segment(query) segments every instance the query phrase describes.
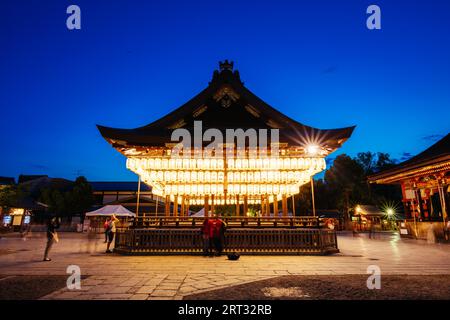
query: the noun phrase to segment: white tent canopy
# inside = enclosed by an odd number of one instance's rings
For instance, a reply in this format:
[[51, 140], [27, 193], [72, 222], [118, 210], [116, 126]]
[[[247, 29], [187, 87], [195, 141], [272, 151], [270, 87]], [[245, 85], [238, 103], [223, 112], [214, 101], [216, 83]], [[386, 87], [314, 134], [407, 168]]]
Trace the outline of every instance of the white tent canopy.
[[103, 207], [94, 211], [88, 212], [86, 213], [86, 217], [101, 216], [105, 217], [114, 215], [120, 217], [135, 217], [135, 214], [124, 207], [120, 205], [107, 205]]
[[202, 209], [195, 213], [190, 215], [192, 217], [204, 217], [204, 211], [205, 211], [203, 207]]
[[[195, 213], [191, 213], [191, 211], [189, 217], [204, 217], [205, 215], [205, 210], [203, 207], [202, 209]], [[210, 218], [212, 215], [211, 210], [208, 211]]]

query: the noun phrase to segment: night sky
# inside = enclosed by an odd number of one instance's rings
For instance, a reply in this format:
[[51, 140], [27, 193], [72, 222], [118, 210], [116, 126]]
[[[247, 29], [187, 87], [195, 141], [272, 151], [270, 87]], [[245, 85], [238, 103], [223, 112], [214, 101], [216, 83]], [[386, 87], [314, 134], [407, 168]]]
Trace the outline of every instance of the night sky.
[[[323, 129], [358, 125], [353, 135], [331, 158], [340, 153], [355, 154], [362, 151], [387, 152], [399, 160], [422, 151], [450, 131], [450, 1], [440, 0], [400, 1], [233, 1], [137, 1], [63, 0], [43, 1], [2, 0], [0, 6], [0, 111], [1, 129], [0, 176], [17, 176], [21, 174], [43, 174], [71, 179], [83, 174], [90, 180], [135, 180], [136, 176], [125, 168], [125, 159], [102, 138], [96, 128], [95, 124], [123, 128], [134, 128], [151, 122], [178, 107], [206, 87], [219, 60], [232, 59], [247, 88], [280, 111], [302, 123]], [[366, 8], [371, 4], [380, 5], [382, 14], [382, 30], [366, 29]], [[66, 27], [66, 7], [75, 3], [81, 7], [81, 30], [69, 31]]]

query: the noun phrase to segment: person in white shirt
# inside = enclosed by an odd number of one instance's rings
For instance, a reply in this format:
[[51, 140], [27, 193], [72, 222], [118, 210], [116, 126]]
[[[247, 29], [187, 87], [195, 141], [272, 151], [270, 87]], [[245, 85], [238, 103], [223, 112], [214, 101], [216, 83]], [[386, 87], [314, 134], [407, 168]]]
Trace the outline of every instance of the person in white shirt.
[[119, 218], [118, 220], [115, 215], [112, 215], [111, 219], [110, 219], [108, 227], [106, 233], [107, 231], [108, 237], [107, 248], [106, 253], [112, 253], [111, 249], [110, 251], [110, 246], [113, 241], [116, 230], [116, 223], [119, 222]]

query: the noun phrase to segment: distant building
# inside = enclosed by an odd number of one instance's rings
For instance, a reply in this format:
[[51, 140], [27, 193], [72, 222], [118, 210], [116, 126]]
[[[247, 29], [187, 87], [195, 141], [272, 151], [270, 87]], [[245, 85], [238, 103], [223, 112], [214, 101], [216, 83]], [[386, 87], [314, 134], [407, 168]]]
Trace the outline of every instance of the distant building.
[[14, 185], [15, 185], [15, 179], [12, 177], [1, 177], [0, 175], [0, 188], [5, 186]]
[[[15, 179], [11, 177], [0, 177], [0, 189], [13, 185], [15, 185]], [[5, 218], [5, 215], [7, 215], [9, 210], [0, 206], [0, 219], [2, 226], [6, 224], [5, 223], [11, 220], [10, 218]]]
[[[94, 208], [97, 208], [106, 205], [121, 205], [131, 211], [136, 213], [138, 200], [137, 198], [138, 194], [138, 182], [97, 181], [93, 182], [90, 182], [93, 192], [95, 201]], [[162, 215], [165, 209], [163, 200], [162, 198], [152, 194], [151, 187], [141, 182], [141, 186], [139, 198], [139, 210], [140, 214], [153, 215]], [[158, 210], [156, 207], [156, 203], [158, 203]]]
[[[0, 207], [0, 217], [1, 227], [17, 231], [23, 227], [28, 225], [31, 221], [31, 217], [33, 212], [44, 212], [47, 208], [47, 206], [34, 200], [31, 196], [25, 196], [23, 198], [17, 199], [6, 207]], [[0, 177], [0, 188], [4, 188], [8, 186], [15, 186], [15, 179], [11, 177]], [[22, 180], [19, 176], [19, 181], [31, 181], [30, 178], [25, 178], [31, 176], [21, 176]]]
[[48, 175], [20, 175], [18, 179], [18, 184], [19, 184], [34, 180], [41, 178], [48, 178]]

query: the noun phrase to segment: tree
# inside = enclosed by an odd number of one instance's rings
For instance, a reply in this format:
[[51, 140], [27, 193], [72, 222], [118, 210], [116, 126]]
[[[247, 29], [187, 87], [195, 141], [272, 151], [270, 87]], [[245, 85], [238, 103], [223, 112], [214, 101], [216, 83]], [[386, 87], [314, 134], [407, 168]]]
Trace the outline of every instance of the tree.
[[75, 181], [73, 189], [67, 195], [68, 199], [67, 200], [71, 208], [70, 212], [74, 215], [81, 214], [87, 211], [91, 207], [94, 202], [94, 199], [91, 186], [88, 182], [85, 177], [79, 176]]
[[0, 189], [0, 206], [3, 207], [13, 207], [17, 206], [20, 201], [21, 200], [28, 196], [28, 191], [22, 186], [15, 185], [12, 185], [1, 188]]
[[[367, 176], [376, 172], [387, 169], [395, 165], [395, 161], [391, 159], [389, 154], [380, 152], [375, 153], [369, 152], [360, 152], [353, 158], [344, 154], [337, 156], [333, 163], [325, 173], [324, 179], [320, 179], [314, 180], [315, 196], [315, 203], [316, 209], [337, 209], [344, 214], [346, 221], [350, 218], [349, 213], [351, 209], [358, 204], [375, 204], [380, 206], [386, 203], [396, 203], [401, 201], [401, 191], [398, 186], [390, 185], [368, 185]], [[300, 187], [300, 192], [296, 197], [297, 208], [300, 215], [305, 215], [312, 211], [311, 190], [310, 182]]]
[[300, 190], [299, 194], [295, 196], [296, 202], [296, 212], [298, 212], [298, 215], [307, 215], [309, 211], [310, 213], [312, 210], [312, 202], [311, 191], [311, 187], [310, 183], [306, 183], [300, 187]]
[[346, 220], [349, 219], [350, 208], [359, 203], [367, 202], [369, 197], [368, 187], [366, 183], [365, 169], [358, 161], [349, 157], [348, 155], [344, 154], [337, 156], [332, 165], [325, 173], [325, 181], [328, 186], [330, 194], [335, 200], [336, 208], [343, 212]]
[[394, 166], [395, 166], [395, 161], [392, 159], [391, 159], [389, 154], [387, 153], [383, 153], [379, 152], [377, 153], [376, 168], [376, 172], [388, 169]]
[[91, 186], [88, 182], [85, 177], [80, 176], [75, 181], [71, 189], [66, 191], [52, 188], [47, 188], [42, 190], [39, 198], [41, 202], [46, 203], [49, 207], [49, 211], [62, 217], [67, 217], [80, 216], [90, 208], [94, 202], [94, 199]]
[[377, 163], [376, 156], [376, 154], [371, 152], [361, 152], [359, 153], [358, 153], [355, 159], [362, 168], [366, 176], [371, 174], [375, 171]]
[[389, 154], [380, 152], [374, 153], [370, 152], [362, 152], [358, 153], [355, 159], [360, 165], [363, 169], [366, 176], [373, 174], [380, 171], [385, 170], [395, 165], [395, 161], [391, 159]]

